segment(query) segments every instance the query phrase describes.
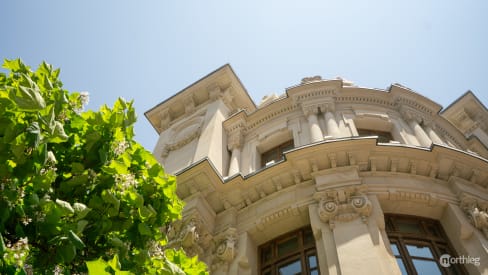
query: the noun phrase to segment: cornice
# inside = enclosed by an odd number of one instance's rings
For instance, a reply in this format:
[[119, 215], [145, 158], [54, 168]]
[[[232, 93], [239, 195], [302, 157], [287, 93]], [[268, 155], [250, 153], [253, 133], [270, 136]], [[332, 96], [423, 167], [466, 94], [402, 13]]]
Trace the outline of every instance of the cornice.
[[[193, 193], [200, 192], [206, 196], [216, 213], [231, 208], [242, 210], [278, 192], [288, 192], [289, 188], [295, 186], [315, 186], [315, 176], [320, 175], [343, 173], [348, 166], [358, 170], [359, 180], [365, 177], [382, 177], [395, 179], [408, 178], [435, 183], [447, 182], [453, 177], [460, 178], [475, 185], [484, 190], [488, 184], [488, 160], [481, 157], [448, 147], [435, 145], [430, 148], [412, 147], [401, 145], [377, 144], [375, 138], [354, 138], [331, 141], [327, 141], [294, 149], [285, 154], [285, 160], [274, 165], [245, 176], [239, 174], [231, 178], [221, 178], [212, 166], [210, 161], [206, 159], [183, 171], [177, 173], [178, 183], [178, 195], [184, 199]], [[393, 196], [399, 196], [403, 198], [415, 198], [422, 195], [414, 195], [418, 191], [399, 189]], [[326, 190], [330, 188], [338, 188], [337, 184], [328, 186], [326, 183], [321, 190]], [[195, 178], [199, 181], [197, 186]], [[353, 185], [359, 184], [351, 181]], [[446, 200], [452, 202], [451, 198]]]

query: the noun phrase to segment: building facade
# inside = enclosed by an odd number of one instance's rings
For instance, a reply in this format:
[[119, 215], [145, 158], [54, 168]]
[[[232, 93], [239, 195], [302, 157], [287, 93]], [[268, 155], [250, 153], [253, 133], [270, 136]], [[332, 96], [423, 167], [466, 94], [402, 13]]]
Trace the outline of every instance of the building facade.
[[211, 274], [414, 274], [488, 274], [488, 110], [470, 91], [445, 109], [436, 103], [398, 84], [392, 84], [388, 90], [363, 88], [343, 79], [323, 80], [319, 76], [304, 78], [299, 85], [287, 89], [282, 96], [266, 96], [258, 106], [254, 103], [229, 65], [225, 65], [144, 113], [160, 137], [153, 152], [168, 172], [177, 175], [177, 193], [186, 203], [182, 219], [169, 229], [168, 235], [174, 244], [207, 263]]

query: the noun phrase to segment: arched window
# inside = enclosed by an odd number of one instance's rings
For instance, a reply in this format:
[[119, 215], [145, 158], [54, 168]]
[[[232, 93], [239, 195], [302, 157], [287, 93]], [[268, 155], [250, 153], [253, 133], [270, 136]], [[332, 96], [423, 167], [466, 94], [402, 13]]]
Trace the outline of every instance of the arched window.
[[442, 267], [440, 260], [441, 256], [446, 254], [452, 257], [458, 257], [448, 240], [439, 222], [435, 220], [413, 216], [397, 215], [385, 214], [386, 230], [390, 243], [392, 251], [403, 274], [468, 274], [462, 264], [453, 264], [448, 267]]
[[316, 275], [320, 274], [315, 246], [315, 240], [312, 231], [310, 227], [306, 227], [293, 232], [288, 233], [264, 244], [259, 247], [259, 264], [260, 274], [265, 275], [298, 275], [307, 274]]

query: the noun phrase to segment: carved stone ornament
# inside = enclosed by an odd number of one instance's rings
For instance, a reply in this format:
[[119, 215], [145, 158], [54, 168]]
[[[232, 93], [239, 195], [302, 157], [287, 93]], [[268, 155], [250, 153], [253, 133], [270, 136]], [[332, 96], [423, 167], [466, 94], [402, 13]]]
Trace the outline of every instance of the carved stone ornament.
[[200, 136], [202, 129], [204, 118], [203, 116], [198, 116], [178, 126], [171, 130], [170, 138], [173, 142], [165, 144], [162, 150], [161, 156], [164, 158], [168, 156], [169, 152], [179, 149], [188, 144]]
[[204, 251], [209, 247], [209, 243], [211, 239], [210, 233], [209, 235], [203, 226], [203, 222], [197, 217], [192, 217], [184, 221], [180, 220], [175, 222], [170, 225], [167, 231], [168, 245], [167, 243], [166, 248], [180, 248], [184, 249], [187, 254], [191, 257], [198, 255], [203, 255]]
[[213, 253], [212, 270], [223, 269], [227, 271], [230, 265], [234, 259], [237, 253], [237, 233], [236, 235], [237, 230], [234, 228], [229, 228], [216, 236], [214, 238], [215, 245], [215, 249]]
[[461, 199], [461, 203], [460, 207], [466, 214], [472, 225], [479, 230], [484, 234], [485, 238], [488, 238], [488, 202], [483, 202], [479, 201], [474, 198], [465, 196]]
[[302, 78], [301, 83], [302, 84], [308, 83], [311, 82], [321, 81], [322, 79], [322, 77], [318, 75], [317, 76], [307, 77]]
[[363, 222], [367, 223], [367, 218], [371, 213], [372, 209], [372, 205], [368, 197], [360, 192], [353, 189], [343, 189], [339, 190], [332, 190], [315, 193], [314, 198], [319, 201], [318, 214], [321, 220], [325, 223], [329, 223], [332, 230], [335, 226], [335, 222], [346, 222], [351, 221], [357, 218], [361, 218]]

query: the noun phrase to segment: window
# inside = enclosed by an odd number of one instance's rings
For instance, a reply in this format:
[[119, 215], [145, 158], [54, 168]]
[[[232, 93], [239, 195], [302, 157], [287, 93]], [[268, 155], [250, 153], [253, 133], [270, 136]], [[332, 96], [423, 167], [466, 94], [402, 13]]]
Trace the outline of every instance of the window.
[[457, 255], [451, 247], [441, 226], [438, 221], [419, 217], [398, 215], [385, 215], [386, 227], [387, 234], [390, 241], [391, 248], [402, 274], [465, 274], [467, 273], [463, 266], [459, 264], [454, 264], [447, 268], [442, 267], [439, 262], [440, 257], [444, 254], [448, 254], [454, 257]]
[[279, 161], [283, 159], [283, 152], [287, 151], [294, 148], [294, 144], [293, 140], [290, 140], [277, 146], [261, 154], [261, 166], [264, 167], [268, 165]]
[[358, 129], [360, 128], [357, 129], [359, 137], [360, 136], [378, 136], [378, 142], [383, 143], [388, 143], [392, 140], [394, 140], [390, 132], [381, 131], [377, 130], [363, 129]]
[[281, 236], [259, 247], [259, 262], [260, 274], [265, 275], [300, 275], [305, 274], [316, 275], [320, 275], [318, 264], [317, 256], [315, 248], [315, 242], [311, 228], [307, 227]]
[[388, 143], [392, 140], [393, 140], [391, 133], [389, 132], [375, 130], [365, 129], [357, 129], [359, 137], [360, 136], [378, 136], [378, 142], [383, 143]]

